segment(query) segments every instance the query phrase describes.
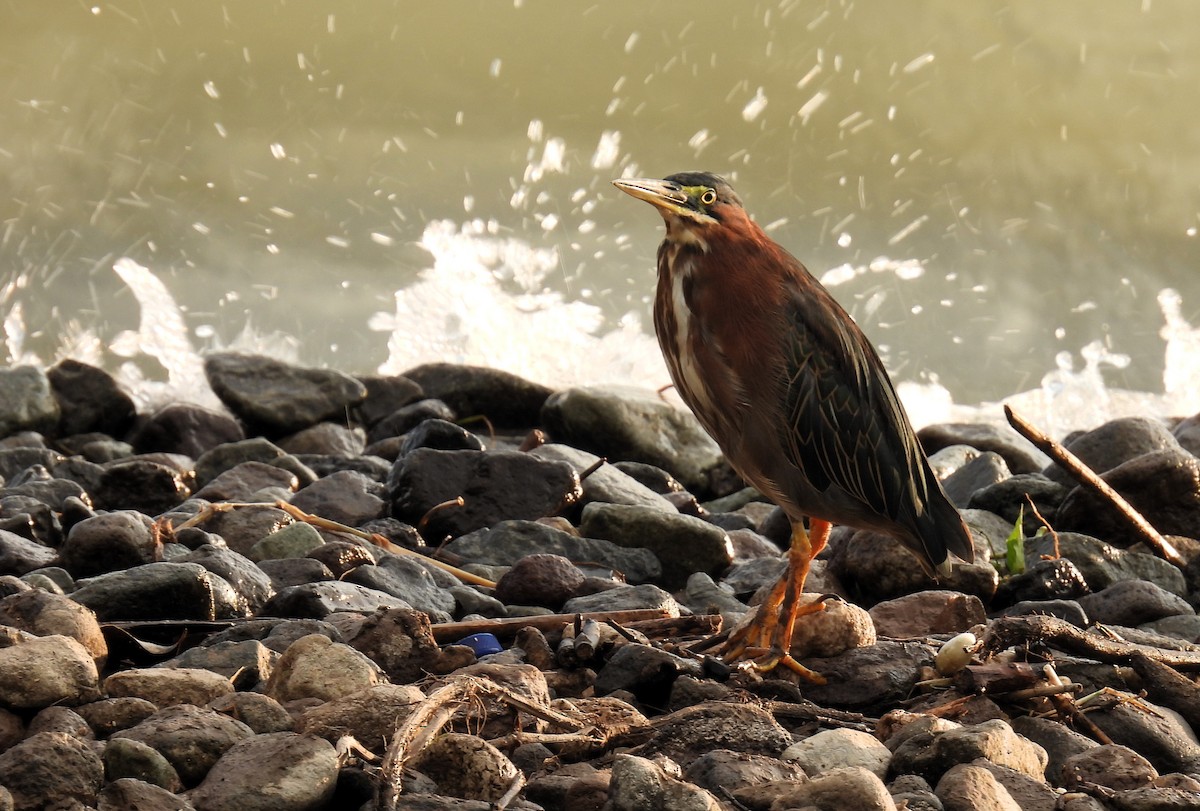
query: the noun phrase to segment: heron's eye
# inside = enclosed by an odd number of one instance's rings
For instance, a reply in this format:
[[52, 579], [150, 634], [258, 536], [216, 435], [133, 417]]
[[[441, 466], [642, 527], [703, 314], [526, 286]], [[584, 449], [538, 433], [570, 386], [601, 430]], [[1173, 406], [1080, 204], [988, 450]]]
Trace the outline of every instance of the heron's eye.
[[700, 198], [701, 203], [707, 206], [713, 204], [716, 200], [717, 196], [715, 190], [711, 189], [707, 189], [702, 194]]

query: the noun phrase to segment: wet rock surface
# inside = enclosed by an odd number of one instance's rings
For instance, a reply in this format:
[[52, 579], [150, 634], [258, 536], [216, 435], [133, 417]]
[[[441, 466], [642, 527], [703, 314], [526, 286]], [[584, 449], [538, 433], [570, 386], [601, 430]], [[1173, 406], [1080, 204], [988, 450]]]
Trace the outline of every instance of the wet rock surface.
[[[825, 610], [800, 618], [790, 651], [826, 682], [728, 664], [693, 644], [741, 620], [783, 569], [788, 528], [776, 509], [735, 480], [693, 418], [647, 393], [599, 387], [557, 392], [497, 371], [434, 363], [398, 377], [354, 377], [228, 353], [209, 357], [208, 373], [232, 414], [177, 403], [143, 415], [104, 371], [66, 360], [45, 374], [28, 366], [8, 371], [0, 415], [0, 597], [0, 808], [349, 809], [476, 809], [1038, 809], [1072, 811], [1200, 807], [1200, 706], [1199, 541], [1193, 428], [1199, 421], [1118, 420], [1073, 438], [1073, 447], [1173, 539], [1185, 567], [1154, 557], [1109, 510], [1007, 429], [934, 425], [920, 434], [973, 532], [979, 555], [935, 584], [894, 538], [839, 527], [808, 581], [807, 603], [825, 596]], [[1004, 548], [1024, 503], [1023, 543]], [[1056, 531], [1041, 534], [1028, 500]], [[956, 657], [934, 658], [953, 635]]]

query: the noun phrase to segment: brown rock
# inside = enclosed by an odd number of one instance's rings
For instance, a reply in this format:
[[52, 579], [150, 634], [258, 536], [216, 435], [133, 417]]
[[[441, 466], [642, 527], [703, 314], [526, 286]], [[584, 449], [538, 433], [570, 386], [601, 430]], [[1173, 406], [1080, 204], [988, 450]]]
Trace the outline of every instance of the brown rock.
[[871, 608], [869, 612], [877, 633], [884, 637], [903, 638], [920, 637], [932, 634], [956, 633], [968, 630], [972, 627], [986, 622], [986, 613], [982, 602], [977, 596], [955, 592], [930, 590], [907, 595], [879, 603]]
[[438, 736], [411, 764], [412, 768], [423, 773], [437, 784], [440, 793], [455, 797], [495, 802], [511, 787], [519, 772], [509, 759], [493, 746], [477, 736], [457, 733], [447, 733]]
[[107, 661], [108, 648], [94, 613], [85, 607], [62, 595], [35, 589], [10, 595], [0, 601], [0, 623], [22, 629], [38, 636], [62, 635], [75, 639], [92, 655], [98, 669], [102, 669]]
[[334, 747], [319, 737], [280, 732], [252, 737], [237, 743], [222, 755], [199, 786], [188, 795], [198, 811], [224, 811], [235, 808], [241, 811], [276, 811], [280, 809], [324, 809], [333, 795], [337, 783], [338, 763]]
[[149, 668], [122, 671], [109, 675], [104, 684], [106, 693], [111, 697], [137, 697], [151, 702], [160, 708], [181, 704], [203, 705], [217, 697], [233, 692], [233, 686], [227, 678], [211, 671], [193, 668]]
[[376, 665], [350, 646], [334, 642], [321, 634], [311, 634], [297, 639], [279, 660], [267, 684], [266, 693], [282, 703], [301, 698], [312, 697], [327, 701], [356, 693], [373, 686], [384, 678]]

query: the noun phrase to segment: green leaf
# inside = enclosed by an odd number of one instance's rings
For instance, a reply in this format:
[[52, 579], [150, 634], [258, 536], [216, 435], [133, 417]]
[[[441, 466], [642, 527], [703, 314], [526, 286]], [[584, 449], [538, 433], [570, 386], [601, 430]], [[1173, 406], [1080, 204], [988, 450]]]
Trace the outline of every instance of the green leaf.
[[1009, 573], [1013, 575], [1019, 574], [1025, 571], [1023, 524], [1023, 504], [1022, 504], [1013, 528], [1006, 541], [1006, 562]]

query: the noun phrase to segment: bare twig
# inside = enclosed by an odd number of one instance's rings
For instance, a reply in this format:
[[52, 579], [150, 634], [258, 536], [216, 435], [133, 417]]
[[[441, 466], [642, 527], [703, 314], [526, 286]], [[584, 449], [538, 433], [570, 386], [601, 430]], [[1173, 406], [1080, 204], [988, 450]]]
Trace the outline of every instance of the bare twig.
[[622, 611], [600, 612], [589, 612], [581, 615], [573, 614], [560, 614], [490, 620], [464, 621], [434, 624], [432, 629], [435, 640], [441, 643], [452, 641], [477, 633], [490, 633], [500, 638], [509, 638], [522, 628], [533, 627], [543, 631], [557, 630], [565, 624], [574, 622], [576, 616], [599, 621], [611, 620], [622, 623], [632, 623], [638, 620], [654, 620], [666, 617], [666, 609], [632, 609]]
[[1030, 507], [1033, 514], [1052, 537], [1054, 553], [1054, 559], [1058, 559], [1061, 557], [1060, 548], [1060, 540], [1058, 534], [1041, 513], [1030, 495], [1026, 493], [1026, 500]]
[[1058, 650], [1108, 663], [1127, 664], [1140, 654], [1179, 670], [1200, 671], [1200, 652], [1168, 649], [1110, 639], [1095, 633], [1088, 633], [1063, 620], [1048, 616], [1027, 615], [1023, 616], [1000, 617], [990, 621], [985, 638], [985, 648], [993, 654], [1010, 647], [1041, 643]]
[[1022, 418], [1006, 405], [1004, 409], [1008, 421], [1015, 429], [1062, 467], [1078, 482], [1112, 505], [1158, 556], [1180, 568], [1185, 566], [1186, 562], [1175, 548], [1135, 509], [1106, 482], [1098, 476], [1071, 452]]

